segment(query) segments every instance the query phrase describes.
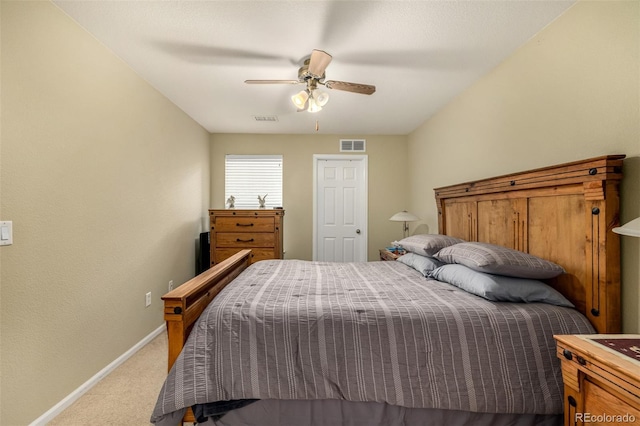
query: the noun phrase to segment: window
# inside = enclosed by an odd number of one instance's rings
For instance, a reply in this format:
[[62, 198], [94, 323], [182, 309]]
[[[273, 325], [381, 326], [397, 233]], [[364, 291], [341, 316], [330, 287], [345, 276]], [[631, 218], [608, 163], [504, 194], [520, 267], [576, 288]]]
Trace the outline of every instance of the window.
[[245, 208], [254, 209], [259, 207], [258, 197], [267, 194], [265, 208], [283, 207], [282, 186], [282, 155], [226, 155], [225, 160], [225, 203], [232, 194], [235, 199], [235, 208]]

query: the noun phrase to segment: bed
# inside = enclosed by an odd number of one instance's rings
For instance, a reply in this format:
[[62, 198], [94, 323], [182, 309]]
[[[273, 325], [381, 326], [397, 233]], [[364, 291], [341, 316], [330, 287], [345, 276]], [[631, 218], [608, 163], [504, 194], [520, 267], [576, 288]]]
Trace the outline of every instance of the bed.
[[[619, 238], [610, 230], [618, 224], [619, 196], [623, 155], [611, 155], [435, 189], [440, 235], [457, 241], [424, 256], [418, 254], [419, 267], [409, 261], [335, 264], [294, 260], [263, 261], [252, 264], [250, 250], [242, 251], [163, 296], [169, 341], [169, 372], [151, 419], [157, 425], [177, 424], [197, 418], [212, 425], [319, 425], [342, 424], [364, 425], [483, 424], [561, 424], [563, 403], [560, 363], [555, 354], [554, 334], [616, 333], [620, 331], [620, 289]], [[467, 281], [452, 284], [446, 273], [468, 272], [456, 257], [467, 244], [503, 248], [563, 267], [563, 272], [542, 280], [574, 308], [549, 303], [493, 302], [463, 289]], [[427, 273], [420, 268], [433, 255], [438, 262]]]

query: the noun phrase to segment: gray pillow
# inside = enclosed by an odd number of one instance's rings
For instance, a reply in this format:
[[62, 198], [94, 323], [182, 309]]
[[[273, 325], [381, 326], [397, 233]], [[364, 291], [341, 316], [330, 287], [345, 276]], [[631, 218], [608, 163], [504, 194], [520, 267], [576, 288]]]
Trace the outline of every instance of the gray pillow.
[[573, 308], [575, 306], [555, 289], [541, 281], [496, 275], [479, 272], [458, 264], [447, 264], [432, 271], [429, 276], [439, 281], [451, 284], [465, 291], [492, 301], [517, 302], [533, 303], [537, 302]]
[[486, 243], [474, 242], [464, 242], [440, 250], [434, 257], [447, 264], [455, 263], [464, 265], [476, 271], [521, 278], [544, 279], [552, 278], [565, 272], [561, 266], [539, 257], [509, 248]]
[[404, 255], [400, 256], [396, 261], [404, 264], [416, 270], [426, 277], [430, 272], [439, 267], [443, 265], [441, 262], [436, 259], [429, 257], [419, 255], [414, 253], [409, 252]]
[[419, 234], [407, 237], [399, 241], [394, 241], [393, 244], [398, 245], [405, 249], [406, 251], [418, 254], [424, 256], [432, 256], [443, 248], [463, 242], [465, 241], [461, 239], [439, 234]]

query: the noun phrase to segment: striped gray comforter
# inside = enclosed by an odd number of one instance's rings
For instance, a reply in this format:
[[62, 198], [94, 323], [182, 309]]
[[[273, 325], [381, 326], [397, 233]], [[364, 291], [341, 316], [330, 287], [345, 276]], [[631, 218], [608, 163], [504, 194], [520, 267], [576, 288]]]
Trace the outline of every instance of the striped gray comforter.
[[552, 334], [594, 333], [587, 319], [573, 309], [541, 304], [495, 303], [464, 292], [450, 285], [425, 278], [416, 271], [399, 262], [329, 263], [292, 260], [256, 262], [219, 294], [200, 317], [161, 391], [151, 419], [155, 424], [171, 413], [193, 405], [216, 401], [244, 399], [339, 399], [382, 402], [408, 407], [438, 408], [478, 412], [556, 414], [562, 412], [562, 379]]

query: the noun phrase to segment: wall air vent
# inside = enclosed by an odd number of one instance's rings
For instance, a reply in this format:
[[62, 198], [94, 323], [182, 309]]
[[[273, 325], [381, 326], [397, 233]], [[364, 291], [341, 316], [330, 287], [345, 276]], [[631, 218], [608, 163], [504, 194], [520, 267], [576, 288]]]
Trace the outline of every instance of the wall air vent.
[[254, 120], [258, 122], [276, 122], [278, 121], [278, 117], [276, 116], [254, 116]]
[[364, 139], [358, 140], [354, 140], [340, 139], [340, 152], [365, 152], [366, 148], [366, 142]]

